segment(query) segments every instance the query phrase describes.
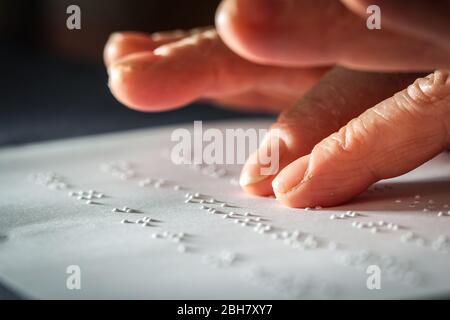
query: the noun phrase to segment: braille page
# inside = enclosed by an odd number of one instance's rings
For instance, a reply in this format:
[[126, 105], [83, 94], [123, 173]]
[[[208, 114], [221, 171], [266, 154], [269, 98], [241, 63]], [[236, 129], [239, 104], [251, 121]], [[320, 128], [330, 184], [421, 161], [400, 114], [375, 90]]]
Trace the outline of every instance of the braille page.
[[[152, 299], [224, 299], [395, 298], [434, 297], [450, 294], [450, 252], [447, 238], [450, 234], [450, 153], [444, 153], [417, 169], [401, 177], [380, 182], [348, 204], [332, 208], [293, 209], [281, 206], [275, 199], [250, 196], [243, 193], [238, 185], [240, 165], [174, 165], [168, 156], [174, 143], [169, 139], [174, 127], [104, 135], [9, 148], [0, 150], [0, 280], [26, 297], [38, 298], [89, 299], [141, 298]], [[268, 128], [269, 122], [224, 122], [203, 124], [203, 128]], [[75, 270], [79, 276], [79, 288], [71, 286]]]

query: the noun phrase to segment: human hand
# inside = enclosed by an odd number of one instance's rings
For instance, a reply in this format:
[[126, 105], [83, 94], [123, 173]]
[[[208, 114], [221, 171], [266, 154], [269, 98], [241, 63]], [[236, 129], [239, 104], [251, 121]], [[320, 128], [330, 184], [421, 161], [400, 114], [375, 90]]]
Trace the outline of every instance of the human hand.
[[[383, 16], [383, 29], [374, 31], [366, 28], [364, 19], [360, 18], [368, 4], [363, 1], [345, 0], [343, 6], [340, 2], [329, 0], [308, 1], [268, 0], [227, 0], [222, 3], [217, 15], [217, 29], [228, 47], [245, 59], [239, 57], [224, 47], [214, 31], [199, 32], [189, 36], [179, 34], [180, 42], [169, 36], [135, 43], [127, 48], [125, 38], [111, 40], [106, 49], [106, 61], [110, 65], [110, 85], [116, 96], [126, 104], [139, 109], [158, 110], [175, 107], [198, 98], [214, 99], [220, 102], [251, 106], [271, 101], [264, 105], [272, 110], [279, 110], [291, 104], [312, 86], [328, 67], [337, 64], [354, 69], [388, 71], [426, 71], [440, 68], [449, 69], [450, 27], [446, 15], [449, 11], [442, 3], [432, 8], [424, 1], [410, 1], [407, 8], [388, 1], [379, 2]], [[272, 128], [279, 129], [280, 155], [280, 171], [271, 176], [260, 176], [261, 165], [254, 164], [256, 153], [244, 167], [240, 184], [250, 193], [265, 195], [275, 192], [277, 198], [287, 205], [298, 207], [321, 205], [328, 206], [347, 201], [376, 181], [405, 173], [429, 159], [450, 145], [450, 78], [447, 71], [438, 71], [413, 83], [418, 74], [385, 74], [356, 71], [336, 67], [321, 78], [320, 82], [295, 104], [283, 112]], [[156, 39], [172, 43], [152, 52], [127, 54], [155, 48], [160, 45]], [[264, 152], [268, 146], [263, 145], [258, 152]], [[115, 58], [128, 55], [114, 63]]]

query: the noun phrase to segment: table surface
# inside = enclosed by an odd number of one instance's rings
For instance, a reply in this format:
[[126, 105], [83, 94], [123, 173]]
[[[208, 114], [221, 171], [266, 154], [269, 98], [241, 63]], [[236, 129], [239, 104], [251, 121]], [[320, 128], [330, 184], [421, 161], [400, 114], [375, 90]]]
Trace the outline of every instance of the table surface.
[[[197, 120], [235, 119], [254, 118], [271, 118], [263, 114], [251, 114], [227, 110], [206, 103], [194, 104], [171, 112], [153, 113], [142, 113], [125, 108], [112, 97], [107, 86], [107, 76], [104, 68], [100, 67], [71, 63], [49, 55], [33, 52], [28, 48], [12, 43], [0, 43], [2, 73], [7, 76], [0, 77], [0, 119], [4, 119], [0, 128], [0, 147], [14, 146], [36, 142], [83, 136], [141, 128], [155, 127], [180, 123], [188, 123]], [[0, 281], [0, 299], [9, 299], [19, 297]]]

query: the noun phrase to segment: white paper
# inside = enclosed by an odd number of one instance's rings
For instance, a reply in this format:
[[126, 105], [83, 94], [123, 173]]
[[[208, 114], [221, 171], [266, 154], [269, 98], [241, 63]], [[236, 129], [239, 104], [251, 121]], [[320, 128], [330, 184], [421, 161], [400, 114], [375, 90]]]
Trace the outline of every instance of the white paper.
[[[221, 166], [227, 171], [224, 177], [215, 177], [186, 165], [174, 165], [167, 156], [174, 143], [169, 140], [173, 127], [104, 135], [9, 148], [0, 150], [0, 280], [27, 297], [37, 298], [90, 299], [134, 298], [139, 299], [260, 299], [337, 298], [341, 299], [435, 297], [450, 293], [450, 253], [435, 242], [450, 234], [450, 216], [445, 205], [450, 204], [450, 154], [444, 153], [407, 175], [379, 183], [350, 203], [336, 208], [309, 210], [285, 208], [271, 198], [254, 197], [244, 194], [236, 183], [239, 173], [239, 165]], [[202, 205], [210, 206], [226, 212], [252, 213], [274, 229], [264, 234], [254, 231], [255, 222], [250, 226], [244, 226], [202, 209]], [[217, 205], [185, 203], [185, 195], [189, 192], [199, 192], [236, 206], [223, 208]], [[105, 170], [105, 163], [115, 163], [128, 160], [137, 176], [125, 180]], [[92, 189], [103, 193], [107, 196], [90, 205], [68, 194], [72, 191]], [[227, 128], [268, 128], [269, 122], [209, 122], [210, 127]], [[381, 270], [381, 289], [367, 289], [368, 265], [378, 265]], [[373, 235], [368, 228], [354, 228], [352, 222], [376, 223], [381, 220], [399, 226], [398, 230], [383, 228]], [[68, 267], [74, 265], [81, 269], [81, 290], [67, 289]], [[53, 172], [66, 179], [67, 189], [53, 189], [43, 183], [47, 172]], [[168, 238], [154, 240], [151, 235], [165, 232], [188, 234], [180, 243]], [[168, 180], [159, 189], [151, 185], [141, 187], [138, 182], [147, 178]], [[143, 217], [150, 217], [158, 221], [147, 227], [135, 223], [123, 224], [122, 219], [135, 221]], [[301, 231], [298, 242], [272, 238], [296, 230]], [[317, 242], [317, 248], [301, 249], [295, 243], [303, 244], [307, 236]], [[329, 216], [343, 214], [349, 210], [358, 212], [359, 216], [332, 220]], [[111, 209], [126, 206], [142, 213], [113, 213]], [[414, 232], [414, 239], [404, 242], [400, 240], [409, 232]], [[183, 253], [177, 250], [181, 243], [188, 249]], [[178, 184], [182, 190], [173, 190]]]

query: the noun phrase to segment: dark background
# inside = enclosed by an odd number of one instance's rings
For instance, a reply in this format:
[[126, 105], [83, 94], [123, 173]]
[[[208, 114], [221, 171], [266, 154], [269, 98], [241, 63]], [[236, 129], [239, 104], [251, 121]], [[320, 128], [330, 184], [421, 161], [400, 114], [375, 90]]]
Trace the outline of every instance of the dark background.
[[[234, 112], [204, 104], [195, 104], [175, 111], [160, 113], [142, 113], [125, 108], [112, 97], [107, 86], [107, 76], [102, 59], [102, 50], [110, 33], [115, 31], [134, 30], [150, 32], [175, 29], [187, 29], [195, 27], [213, 25], [214, 15], [219, 0], [59, 0], [0, 0], [0, 65], [1, 69], [0, 86], [0, 146], [22, 144], [36, 141], [61, 138], [192, 121], [231, 118], [253, 117], [256, 115]], [[81, 30], [67, 30], [66, 25], [66, 9], [71, 3], [81, 7]]]

